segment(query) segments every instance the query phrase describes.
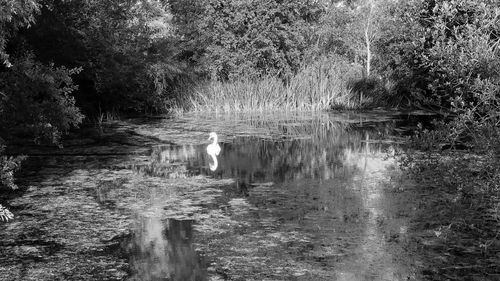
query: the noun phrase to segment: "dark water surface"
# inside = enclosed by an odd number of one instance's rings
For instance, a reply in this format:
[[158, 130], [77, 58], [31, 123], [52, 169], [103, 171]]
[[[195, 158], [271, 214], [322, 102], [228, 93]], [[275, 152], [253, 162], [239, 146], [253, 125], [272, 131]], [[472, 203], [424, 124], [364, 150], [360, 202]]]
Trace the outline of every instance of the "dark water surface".
[[[407, 198], [399, 197], [392, 192], [397, 184], [392, 178], [399, 176], [393, 156], [397, 147], [394, 130], [400, 121], [400, 116], [357, 116], [351, 119], [341, 120], [322, 117], [285, 120], [271, 118], [247, 119], [246, 123], [256, 126], [253, 133], [245, 135], [224, 133], [224, 121], [213, 119], [215, 126], [222, 126], [222, 153], [218, 156], [210, 156], [206, 150], [207, 144], [162, 145], [152, 146], [151, 161], [143, 165], [134, 165], [134, 169], [151, 177], [176, 178], [201, 176], [220, 179], [233, 179], [233, 183], [220, 187], [222, 194], [212, 201], [195, 204], [196, 212], [218, 212], [222, 220], [228, 220], [229, 227], [208, 231], [202, 222], [197, 230], [197, 219], [177, 218], [176, 223], [187, 222], [183, 233], [189, 233], [189, 238], [182, 239], [169, 235], [172, 221], [156, 220], [158, 225], [142, 226], [141, 232], [146, 228], [164, 228], [161, 242], [172, 247], [165, 258], [143, 261], [154, 268], [162, 263], [172, 271], [191, 271], [192, 275], [170, 274], [171, 280], [411, 280], [417, 277], [412, 264], [416, 260], [403, 247], [408, 229], [407, 213], [412, 211]], [[194, 253], [192, 242], [197, 242], [203, 259]], [[202, 235], [198, 241], [191, 236]], [[163, 202], [158, 208], [167, 208]], [[142, 240], [134, 243], [144, 244]]]
[[[173, 119], [135, 119], [110, 123], [104, 136], [84, 138], [80, 136], [66, 142], [64, 149], [47, 152], [32, 151], [29, 165], [40, 168], [38, 172], [24, 175], [23, 179], [31, 185], [23, 195], [8, 202], [18, 216], [17, 221], [3, 228], [5, 236], [10, 235], [13, 247], [4, 243], [2, 251], [17, 258], [13, 261], [5, 259], [0, 274], [23, 280], [419, 280], [420, 257], [408, 248], [409, 221], [415, 209], [412, 199], [398, 190], [412, 184], [403, 180], [394, 156], [401, 138], [414, 119], [403, 114], [387, 112], [373, 112], [361, 114], [269, 114], [226, 116], [189, 115]], [[217, 132], [222, 150], [219, 156], [209, 155], [206, 150], [208, 134], [211, 130]], [[34, 238], [58, 244], [59, 249], [50, 252], [35, 242], [27, 246], [23, 242]], [[33, 251], [38, 251], [42, 258], [36, 263], [19, 262], [33, 256]], [[51, 267], [51, 273], [40, 273]]]

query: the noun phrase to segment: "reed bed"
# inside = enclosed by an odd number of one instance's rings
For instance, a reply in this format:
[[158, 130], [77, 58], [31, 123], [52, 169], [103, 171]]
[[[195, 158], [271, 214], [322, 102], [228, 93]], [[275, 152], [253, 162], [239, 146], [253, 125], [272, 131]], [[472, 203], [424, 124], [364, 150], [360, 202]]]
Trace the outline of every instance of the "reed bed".
[[362, 79], [362, 72], [360, 68], [342, 61], [324, 58], [305, 67], [292, 78], [285, 80], [276, 76], [269, 76], [256, 79], [248, 78], [225, 82], [213, 81], [195, 86], [189, 93], [183, 97], [175, 111], [204, 112], [242, 112], [283, 110], [288, 111], [314, 111], [325, 110], [333, 108], [358, 109], [370, 104], [372, 100], [352, 90], [352, 81]]

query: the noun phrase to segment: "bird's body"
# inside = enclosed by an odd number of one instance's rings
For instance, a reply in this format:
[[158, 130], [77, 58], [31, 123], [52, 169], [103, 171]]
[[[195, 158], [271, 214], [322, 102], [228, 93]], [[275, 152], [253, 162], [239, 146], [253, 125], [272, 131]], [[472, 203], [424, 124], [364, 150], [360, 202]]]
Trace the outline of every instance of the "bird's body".
[[220, 154], [221, 148], [218, 143], [213, 143], [207, 146], [207, 153], [213, 155], [211, 154], [218, 156]]
[[211, 132], [209, 136], [208, 140], [213, 140], [213, 142], [207, 146], [207, 153], [209, 154], [218, 156], [220, 154], [221, 150], [221, 148], [218, 143], [218, 137], [216, 133], [215, 132]]

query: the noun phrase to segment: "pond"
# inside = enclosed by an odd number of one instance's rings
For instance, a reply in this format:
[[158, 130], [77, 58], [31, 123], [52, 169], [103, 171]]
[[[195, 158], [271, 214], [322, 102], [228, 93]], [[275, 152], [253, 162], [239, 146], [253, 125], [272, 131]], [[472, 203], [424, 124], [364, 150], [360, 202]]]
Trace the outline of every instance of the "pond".
[[[141, 118], [111, 122], [98, 133], [74, 135], [64, 142], [64, 149], [15, 148], [30, 155], [21, 178], [22, 192], [7, 202], [17, 216], [15, 221], [1, 226], [1, 243], [0, 274], [7, 280], [420, 280], [420, 257], [408, 247], [410, 220], [416, 207], [408, 193], [398, 191], [413, 184], [402, 177], [394, 157], [404, 134], [416, 118], [399, 112], [352, 113], [209, 115], [187, 115], [176, 118]], [[217, 132], [221, 151], [219, 155], [207, 154], [208, 132]]]

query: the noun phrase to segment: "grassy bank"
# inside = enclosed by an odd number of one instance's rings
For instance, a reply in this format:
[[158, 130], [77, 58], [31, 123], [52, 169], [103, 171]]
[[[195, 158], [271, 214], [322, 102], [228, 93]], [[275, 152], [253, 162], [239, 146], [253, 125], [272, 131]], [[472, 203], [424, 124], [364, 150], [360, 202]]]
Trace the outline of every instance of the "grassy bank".
[[371, 91], [375, 94], [366, 94], [370, 89], [357, 89], [363, 78], [362, 67], [329, 58], [324, 58], [307, 66], [303, 67], [301, 71], [287, 81], [276, 76], [269, 76], [256, 79], [248, 78], [242, 78], [238, 80], [225, 82], [213, 81], [201, 83], [189, 90], [178, 101], [174, 111], [179, 112], [242, 112], [279, 110], [284, 111], [308, 111], [325, 110], [334, 108], [351, 109], [359, 109], [379, 104], [383, 97], [380, 92]]

